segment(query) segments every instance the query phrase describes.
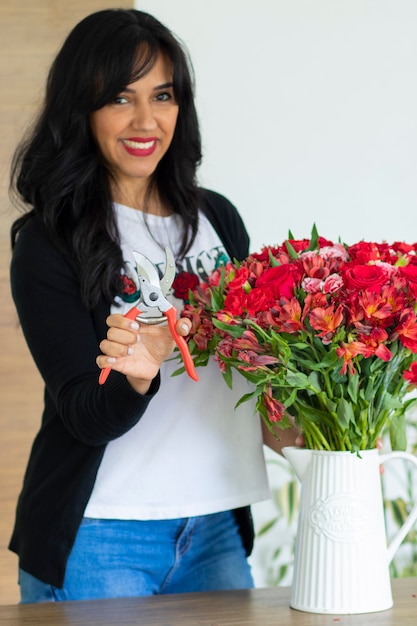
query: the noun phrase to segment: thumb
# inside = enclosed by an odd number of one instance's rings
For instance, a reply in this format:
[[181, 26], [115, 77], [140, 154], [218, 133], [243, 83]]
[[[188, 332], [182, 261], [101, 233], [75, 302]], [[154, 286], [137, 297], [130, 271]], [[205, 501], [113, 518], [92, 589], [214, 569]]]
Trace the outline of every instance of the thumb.
[[187, 336], [189, 334], [192, 325], [191, 322], [188, 318], [179, 318], [176, 323], [176, 329], [179, 335], [183, 336]]

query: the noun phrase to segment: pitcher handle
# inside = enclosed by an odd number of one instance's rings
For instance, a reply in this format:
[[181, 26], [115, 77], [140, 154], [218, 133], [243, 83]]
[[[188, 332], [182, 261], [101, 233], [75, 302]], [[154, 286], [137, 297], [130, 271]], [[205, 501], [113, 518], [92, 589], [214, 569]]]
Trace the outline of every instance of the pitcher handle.
[[[399, 547], [417, 519], [417, 502], [416, 502], [406, 520], [390, 543], [387, 549], [388, 563], [390, 563]], [[379, 458], [381, 464], [389, 460], [394, 459], [401, 458], [413, 464], [417, 467], [417, 457], [406, 452], [394, 451], [386, 454], [381, 454]]]

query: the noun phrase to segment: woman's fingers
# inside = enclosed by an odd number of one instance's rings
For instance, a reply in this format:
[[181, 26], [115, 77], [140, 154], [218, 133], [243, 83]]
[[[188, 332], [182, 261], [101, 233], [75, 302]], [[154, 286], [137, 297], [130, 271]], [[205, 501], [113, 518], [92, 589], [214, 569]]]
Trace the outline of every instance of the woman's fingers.
[[187, 318], [179, 318], [177, 321], [176, 325], [176, 329], [179, 335], [184, 336], [184, 337], [188, 335], [190, 331], [192, 326], [191, 321]]
[[[141, 378], [153, 376], [164, 360], [170, 356], [175, 346], [174, 342], [167, 325], [149, 325], [130, 320], [120, 314], [113, 314], [106, 319], [109, 327], [106, 338], [101, 341], [100, 348], [102, 354], [97, 357], [96, 362], [100, 368], [111, 367], [129, 376]], [[176, 324], [176, 330], [180, 336], [186, 336], [190, 332], [191, 322], [186, 318], [179, 318]]]

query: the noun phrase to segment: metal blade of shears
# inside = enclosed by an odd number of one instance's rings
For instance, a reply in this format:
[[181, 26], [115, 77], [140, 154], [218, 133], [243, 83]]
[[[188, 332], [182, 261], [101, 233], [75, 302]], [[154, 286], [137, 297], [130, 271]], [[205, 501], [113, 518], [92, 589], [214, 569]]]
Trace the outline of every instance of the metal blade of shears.
[[[163, 303], [162, 310], [155, 301], [155, 308], [156, 316], [153, 312], [153, 307], [149, 307], [149, 302], [144, 308], [144, 312], [136, 307], [141, 305], [142, 296], [138, 301], [137, 305], [132, 307], [124, 316], [130, 319], [138, 319], [144, 323], [153, 324], [168, 321], [171, 333], [175, 340], [183, 357], [186, 369], [190, 377], [197, 381], [198, 379], [191, 356], [188, 349], [188, 346], [184, 338], [178, 335], [175, 328], [176, 316], [176, 310], [165, 298], [174, 280], [176, 271], [175, 260], [172, 251], [166, 246], [165, 251], [166, 258], [164, 275], [160, 278], [157, 269], [151, 261], [145, 256], [138, 252], [133, 252], [136, 263], [136, 268], [140, 282], [142, 277], [152, 286], [163, 296]], [[99, 380], [100, 384], [104, 384], [109, 374], [111, 367], [102, 369]]]
[[157, 270], [153, 263], [145, 256], [138, 252], [132, 252], [136, 262], [136, 269], [139, 276], [143, 276], [154, 286], [160, 288], [163, 294], [167, 294], [174, 280], [176, 271], [175, 260], [172, 251], [167, 247], [165, 250], [165, 270], [164, 275], [160, 278]]

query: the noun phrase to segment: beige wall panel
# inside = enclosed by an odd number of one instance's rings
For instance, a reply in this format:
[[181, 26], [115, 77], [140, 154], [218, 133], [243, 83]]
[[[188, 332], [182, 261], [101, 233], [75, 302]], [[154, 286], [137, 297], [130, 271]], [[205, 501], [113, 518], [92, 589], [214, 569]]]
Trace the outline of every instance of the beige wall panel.
[[42, 95], [47, 71], [52, 60], [69, 30], [82, 18], [93, 11], [107, 8], [132, 7], [134, 2], [119, 0], [115, 2], [82, 0], [54, 1], [37, 0], [0, 0], [0, 40], [1, 44], [0, 67], [0, 309], [0, 604], [14, 603], [18, 601], [17, 572], [17, 557], [8, 551], [7, 547], [12, 527], [15, 507], [32, 439], [39, 425], [42, 403], [42, 384], [23, 340], [10, 295], [8, 274], [10, 258], [9, 243], [9, 227], [16, 214], [11, 208], [8, 196], [8, 178], [11, 154], [29, 120], [33, 118]]

